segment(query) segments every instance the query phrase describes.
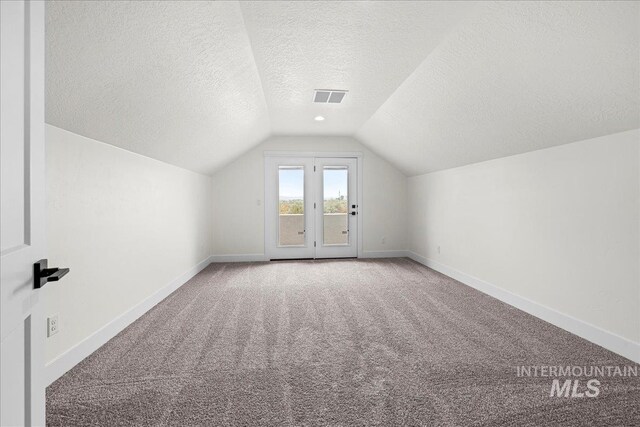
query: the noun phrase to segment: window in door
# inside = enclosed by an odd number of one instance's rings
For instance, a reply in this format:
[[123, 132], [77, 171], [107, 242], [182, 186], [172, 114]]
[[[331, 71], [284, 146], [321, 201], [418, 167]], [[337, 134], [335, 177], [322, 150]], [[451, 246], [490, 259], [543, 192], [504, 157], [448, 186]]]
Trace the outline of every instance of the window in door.
[[282, 247], [301, 246], [305, 245], [305, 223], [304, 166], [279, 166], [278, 177], [279, 182], [278, 187], [279, 195], [278, 199], [279, 203], [278, 208], [278, 245]]
[[300, 156], [265, 156], [265, 253], [269, 259], [345, 258], [350, 257], [357, 257], [359, 240], [358, 227], [358, 159], [350, 157], [324, 157], [304, 156], [302, 152]]
[[345, 245], [349, 243], [348, 199], [349, 201], [348, 186], [348, 170], [347, 166], [323, 166], [323, 243], [326, 245]]

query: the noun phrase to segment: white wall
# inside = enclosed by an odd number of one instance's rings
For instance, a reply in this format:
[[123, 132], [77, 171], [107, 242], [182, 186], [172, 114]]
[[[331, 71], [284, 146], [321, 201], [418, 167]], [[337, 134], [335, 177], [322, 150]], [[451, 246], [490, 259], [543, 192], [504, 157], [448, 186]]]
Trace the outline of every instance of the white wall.
[[[391, 165], [367, 149], [355, 139], [348, 137], [288, 137], [271, 137], [218, 172], [213, 177], [214, 197], [215, 203], [213, 211], [214, 225], [214, 255], [254, 255], [257, 259], [264, 254], [264, 151], [338, 151], [363, 152], [363, 205], [359, 211], [363, 216], [363, 252], [369, 252], [406, 250], [406, 177]], [[385, 244], [381, 243], [384, 236]]]
[[59, 314], [60, 332], [46, 340], [46, 360], [50, 362], [119, 316], [149, 297], [210, 256], [212, 246], [211, 217], [212, 195], [210, 178], [48, 125], [46, 130], [48, 258], [51, 266], [68, 267], [72, 270], [61, 282], [48, 284], [44, 289], [45, 315]]
[[639, 232], [640, 164], [640, 129], [415, 177], [408, 178], [409, 228], [409, 249], [420, 256], [483, 281], [632, 341], [640, 342], [640, 236]]

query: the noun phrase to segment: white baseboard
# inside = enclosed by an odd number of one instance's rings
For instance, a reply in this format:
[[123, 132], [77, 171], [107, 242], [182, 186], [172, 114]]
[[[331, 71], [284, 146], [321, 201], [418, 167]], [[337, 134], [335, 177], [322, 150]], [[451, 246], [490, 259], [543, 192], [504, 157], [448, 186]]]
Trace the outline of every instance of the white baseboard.
[[228, 255], [212, 255], [212, 262], [255, 262], [270, 261], [265, 254], [232, 254]]
[[45, 377], [46, 385], [49, 385], [103, 345], [185, 283], [209, 265], [212, 261], [212, 257], [208, 257], [172, 281], [166, 286], [111, 321], [85, 339], [54, 359], [45, 365]]
[[408, 256], [415, 261], [495, 298], [576, 335], [635, 362], [640, 364], [640, 344], [558, 311], [512, 293], [499, 287], [445, 265], [412, 252], [408, 250]]
[[404, 250], [388, 250], [386, 251], [363, 251], [362, 258], [387, 258], [408, 257], [408, 251]]

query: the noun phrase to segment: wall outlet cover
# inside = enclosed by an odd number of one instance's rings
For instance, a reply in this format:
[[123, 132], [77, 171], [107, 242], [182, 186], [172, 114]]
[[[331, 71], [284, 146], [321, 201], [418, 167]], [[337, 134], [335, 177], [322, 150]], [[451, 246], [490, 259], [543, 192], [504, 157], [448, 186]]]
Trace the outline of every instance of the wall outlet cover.
[[59, 330], [59, 318], [58, 313], [47, 318], [47, 337], [51, 337], [51, 336], [56, 334]]

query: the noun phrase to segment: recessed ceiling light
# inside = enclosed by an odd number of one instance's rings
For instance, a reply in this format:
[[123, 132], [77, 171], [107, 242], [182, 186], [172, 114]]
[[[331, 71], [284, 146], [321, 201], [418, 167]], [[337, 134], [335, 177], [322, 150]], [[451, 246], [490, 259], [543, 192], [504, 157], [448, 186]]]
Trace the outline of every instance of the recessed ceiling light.
[[323, 121], [326, 119], [322, 116], [317, 116], [313, 119], [316, 121]]

